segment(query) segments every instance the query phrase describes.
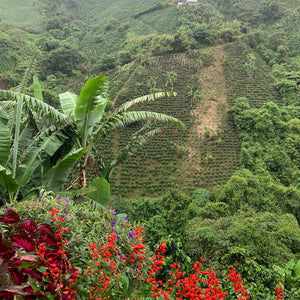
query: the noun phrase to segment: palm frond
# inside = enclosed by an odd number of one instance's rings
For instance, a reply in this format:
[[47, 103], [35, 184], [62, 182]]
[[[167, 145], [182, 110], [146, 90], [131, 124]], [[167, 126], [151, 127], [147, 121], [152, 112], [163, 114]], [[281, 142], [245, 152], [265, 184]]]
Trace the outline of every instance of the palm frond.
[[1, 185], [5, 188], [9, 195], [10, 201], [10, 202], [12, 201], [14, 192], [18, 189], [19, 186], [17, 182], [10, 171], [2, 166], [1, 164], [0, 167], [0, 185]]
[[140, 97], [124, 103], [116, 110], [116, 113], [123, 112], [127, 111], [131, 106], [142, 103], [147, 103], [152, 102], [158, 99], [175, 96], [177, 95], [177, 93], [169, 92], [159, 92], [157, 93], [151, 94]]
[[21, 117], [23, 105], [22, 99], [18, 96], [17, 97], [17, 108], [15, 118], [15, 126], [14, 141], [14, 145], [12, 153], [13, 162], [12, 163], [12, 174], [14, 178], [16, 176], [17, 162], [17, 156], [19, 143], [19, 139], [21, 123]]
[[[17, 164], [19, 164], [20, 158], [23, 156], [25, 156], [26, 151], [30, 144], [34, 144], [33, 132], [33, 128], [29, 127], [31, 126], [26, 125], [23, 129], [19, 136], [18, 147], [17, 154], [18, 160]], [[12, 168], [12, 155], [13, 151], [11, 151], [7, 158], [5, 167], [9, 167]]]
[[103, 157], [96, 147], [93, 147], [93, 154], [91, 154], [93, 159], [95, 160], [100, 170], [103, 170], [105, 168], [106, 164], [106, 163]]
[[0, 106], [4, 109], [5, 109], [9, 110], [15, 107], [16, 103], [13, 101], [0, 101]]
[[24, 93], [27, 87], [28, 87], [28, 83], [32, 76], [33, 69], [36, 63], [36, 59], [39, 53], [40, 53], [39, 48], [34, 54], [31, 59], [30, 64], [25, 73], [22, 79], [20, 84], [17, 88], [16, 91], [19, 93]]
[[43, 98], [41, 86], [37, 75], [34, 75], [33, 78], [33, 85], [34, 93], [34, 97], [42, 101], [43, 101]]
[[82, 89], [80, 94], [77, 100], [75, 112], [75, 117], [78, 131], [82, 137], [82, 146], [85, 147], [87, 139], [88, 133], [94, 125], [94, 109], [99, 105], [103, 103], [101, 96], [106, 96], [108, 85], [107, 79], [105, 75], [101, 75], [94, 78], [89, 79], [86, 84], [84, 88]]
[[7, 160], [9, 154], [11, 142], [11, 136], [10, 131], [8, 125], [8, 116], [4, 109], [0, 108], [0, 162], [1, 164]]
[[69, 118], [75, 119], [75, 111], [77, 99], [78, 96], [75, 94], [71, 93], [67, 91], [67, 92], [59, 94], [59, 98], [61, 107], [65, 115]]
[[18, 167], [16, 177], [17, 182], [19, 183], [21, 187], [27, 184], [31, 178], [32, 175], [35, 170], [40, 164], [41, 162], [39, 157], [41, 152], [44, 151], [47, 153], [54, 153], [58, 149], [61, 144], [61, 142], [58, 137], [54, 134], [49, 136], [44, 135], [46, 134], [40, 134], [37, 145], [32, 147], [28, 150], [25, 158], [22, 162]]
[[66, 116], [50, 105], [38, 99], [37, 98], [11, 91], [5, 90], [1, 90], [0, 88], [0, 96], [16, 99], [20, 97], [26, 105], [28, 107], [34, 112], [38, 113], [42, 118], [46, 117], [53, 121], [55, 123], [57, 123], [68, 124], [69, 122]]
[[44, 181], [46, 184], [46, 188], [53, 191], [57, 191], [62, 188], [62, 186], [66, 181], [68, 177], [70, 171], [73, 166], [74, 166], [75, 162], [79, 160], [83, 155], [86, 151], [86, 149], [78, 149], [73, 152], [57, 163], [54, 167], [49, 170], [45, 176]]
[[154, 136], [161, 133], [162, 132], [162, 128], [161, 127], [153, 129], [149, 131], [150, 127], [148, 123], [140, 129], [140, 130], [133, 134], [131, 139], [127, 145], [119, 151], [115, 158], [111, 162], [106, 165], [104, 170], [101, 170], [101, 174], [105, 174], [105, 176], [101, 175], [109, 181], [109, 177], [112, 170], [118, 165], [124, 162], [127, 158], [135, 153], [146, 143]]
[[110, 131], [115, 129], [124, 127], [130, 124], [140, 121], [161, 122], [165, 123], [169, 123], [183, 128], [186, 126], [179, 120], [171, 116], [165, 114], [147, 111], [128, 111], [124, 112], [120, 112], [117, 114], [113, 114], [107, 121], [103, 123], [103, 125], [99, 127], [97, 132], [95, 136], [96, 139], [106, 136]]

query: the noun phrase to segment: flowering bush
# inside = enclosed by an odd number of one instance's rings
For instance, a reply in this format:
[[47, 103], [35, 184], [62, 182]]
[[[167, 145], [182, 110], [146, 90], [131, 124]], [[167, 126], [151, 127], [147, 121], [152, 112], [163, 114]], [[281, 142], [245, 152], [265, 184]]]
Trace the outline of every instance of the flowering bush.
[[[58, 208], [51, 208], [51, 226], [47, 224], [38, 225], [35, 221], [27, 220], [18, 225], [21, 221], [19, 215], [12, 209], [6, 211], [0, 218], [1, 223], [8, 227], [6, 232], [7, 238], [0, 237], [0, 252], [1, 280], [6, 279], [6, 283], [1, 283], [0, 296], [4, 299], [13, 299], [14, 295], [22, 296], [26, 299], [138, 299], [149, 297], [156, 299], [226, 299], [228, 294], [224, 289], [232, 283], [235, 293], [235, 299], [249, 299], [249, 294], [243, 285], [241, 277], [232, 266], [226, 281], [221, 284], [214, 270], [202, 270], [202, 259], [194, 264], [190, 275], [181, 270], [180, 264], [175, 261], [170, 265], [171, 271], [166, 279], [160, 279], [160, 273], [165, 266], [164, 257], [166, 250], [165, 242], [161, 243], [152, 258], [147, 252], [147, 248], [144, 244], [144, 230], [139, 225], [133, 230], [125, 232], [131, 227], [120, 226], [120, 224], [127, 224], [126, 220], [119, 222], [117, 218], [108, 224], [110, 231], [103, 240], [89, 243], [89, 255], [84, 254], [81, 258], [83, 262], [80, 269], [72, 266], [67, 250], [69, 242], [63, 235], [70, 233], [65, 227], [66, 219]], [[283, 292], [278, 286], [277, 291], [277, 299], [281, 299]], [[9, 275], [4, 278], [4, 274]]]

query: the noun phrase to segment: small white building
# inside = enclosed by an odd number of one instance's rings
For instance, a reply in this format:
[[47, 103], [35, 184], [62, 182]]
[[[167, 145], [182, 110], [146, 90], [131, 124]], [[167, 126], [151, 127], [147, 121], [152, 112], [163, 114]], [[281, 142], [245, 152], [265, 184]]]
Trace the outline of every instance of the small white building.
[[173, 2], [178, 4], [176, 5], [184, 5], [182, 4], [192, 5], [198, 3], [198, 0], [174, 0]]
[[197, 0], [186, 0], [186, 2], [188, 5], [192, 5], [197, 3], [199, 1]]

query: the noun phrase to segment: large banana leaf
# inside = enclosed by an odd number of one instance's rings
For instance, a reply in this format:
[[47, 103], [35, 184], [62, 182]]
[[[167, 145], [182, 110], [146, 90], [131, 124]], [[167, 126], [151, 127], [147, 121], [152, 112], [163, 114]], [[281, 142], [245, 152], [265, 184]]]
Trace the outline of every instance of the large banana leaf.
[[91, 184], [91, 187], [95, 187], [97, 190], [93, 192], [88, 193], [86, 196], [87, 198], [96, 202], [103, 206], [103, 207], [107, 209], [109, 207], [110, 203], [110, 185], [106, 179], [98, 177], [99, 178], [94, 178], [94, 179]]
[[50, 153], [54, 153], [61, 145], [61, 141], [57, 137], [56, 135], [47, 136], [41, 135], [41, 136], [38, 142], [38, 146], [28, 149], [26, 158], [22, 162], [17, 168], [16, 179], [21, 188], [22, 187], [25, 186], [30, 180], [33, 173], [37, 167], [41, 164], [41, 160], [39, 158], [40, 154], [43, 150]]
[[2, 109], [0, 107], [0, 164], [3, 164], [1, 163], [6, 162], [9, 154], [11, 142], [11, 138], [10, 131], [8, 127], [8, 116], [6, 112]]
[[10, 198], [10, 202], [13, 198], [13, 193], [17, 190], [19, 186], [15, 179], [13, 177], [11, 172], [7, 169], [0, 165], [0, 183], [5, 189], [8, 193]]
[[[93, 112], [94, 114], [94, 122], [93, 126], [95, 129], [95, 126], [100, 125], [100, 123], [102, 119], [103, 114], [105, 110], [105, 108], [109, 100], [109, 98], [108, 97], [104, 98], [105, 97], [98, 96], [99, 103], [98, 104], [95, 108]], [[90, 131], [89, 133], [91, 133]]]
[[12, 154], [13, 159], [12, 166], [12, 174], [14, 178], [16, 177], [17, 163], [17, 158], [19, 142], [20, 129], [21, 125], [22, 112], [23, 104], [22, 100], [18, 95], [17, 97], [17, 108], [15, 118], [15, 123], [14, 144]]
[[69, 92], [67, 90], [67, 92], [59, 94], [60, 104], [63, 111], [65, 115], [69, 118], [75, 119], [75, 111], [77, 99], [77, 95]]
[[103, 74], [99, 76], [94, 78], [89, 79], [84, 87], [81, 91], [80, 95], [77, 100], [76, 106], [75, 113], [77, 128], [79, 133], [82, 138], [82, 146], [85, 147], [86, 145], [88, 133], [91, 129], [93, 127], [95, 115], [94, 114], [94, 109], [103, 102], [101, 96], [106, 95], [108, 83], [106, 78]]
[[60, 161], [52, 168], [46, 173], [44, 178], [43, 180], [46, 188], [53, 191], [59, 191], [62, 187], [62, 186], [66, 181], [69, 175], [70, 170], [74, 166], [75, 162], [79, 160], [83, 155], [86, 151], [87, 150], [82, 148], [76, 150]]
[[53, 121], [54, 122], [64, 124], [69, 124], [69, 121], [67, 117], [62, 113], [61, 113], [56, 109], [50, 105], [38, 99], [37, 98], [11, 91], [5, 90], [1, 90], [0, 88], [0, 96], [16, 99], [19, 97], [23, 100], [23, 104], [27, 104], [25, 105], [33, 112], [34, 112], [38, 113], [41, 118], [45, 118], [45, 117]]
[[37, 57], [40, 52], [39, 48], [34, 54], [31, 59], [30, 64], [25, 73], [23, 77], [22, 78], [20, 85], [16, 89], [18, 93], [24, 93], [29, 84], [29, 80], [31, 79], [32, 73], [34, 69], [37, 59]]
[[36, 98], [43, 101], [42, 91], [40, 83], [37, 75], [34, 75], [33, 77], [33, 81], [34, 97]]
[[128, 111], [122, 112], [122, 111], [117, 114], [113, 114], [110, 118], [99, 127], [95, 135], [95, 140], [96, 140], [107, 135], [110, 131], [115, 129], [124, 127], [130, 124], [140, 121], [156, 121], [166, 123], [170, 123], [177, 126], [182, 127], [186, 126], [178, 119], [171, 116], [165, 114], [147, 111]]
[[177, 95], [177, 93], [171, 92], [157, 92], [159, 93], [148, 94], [150, 95], [145, 95], [141, 97], [139, 97], [130, 101], [128, 101], [123, 104], [118, 108], [116, 112], [122, 112], [126, 111], [132, 106], [138, 104], [152, 102], [158, 99], [175, 96]]
[[144, 125], [139, 131], [133, 134], [132, 137], [126, 146], [119, 150], [119, 151], [116, 156], [113, 160], [107, 162], [106, 164], [102, 163], [102, 169], [99, 165], [101, 172], [101, 176], [104, 177], [109, 183], [109, 178], [112, 171], [116, 166], [124, 162], [129, 156], [134, 154], [135, 152], [139, 150], [141, 146], [147, 142], [154, 136], [162, 132], [162, 128], [157, 128], [150, 130], [150, 128], [149, 124]]

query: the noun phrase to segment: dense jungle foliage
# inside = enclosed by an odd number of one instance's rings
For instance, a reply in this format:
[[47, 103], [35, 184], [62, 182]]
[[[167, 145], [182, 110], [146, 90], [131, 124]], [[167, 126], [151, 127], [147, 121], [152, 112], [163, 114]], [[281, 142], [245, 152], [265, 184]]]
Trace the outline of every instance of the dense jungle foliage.
[[[233, 265], [241, 275], [251, 299], [275, 299], [278, 282], [284, 289], [284, 299], [300, 299], [300, 19], [300, 1], [262, 0], [205, 0], [193, 5], [177, 5], [176, 1], [117, 0], [113, 1], [97, 0], [29, 0], [25, 2], [2, 0], [0, 6], [0, 173], [2, 215], [0, 221], [4, 223], [12, 208], [24, 220], [33, 220], [38, 224], [51, 223], [50, 210], [55, 206], [66, 216], [67, 247], [72, 265], [84, 269], [87, 263], [88, 244], [102, 240], [113, 230], [121, 237], [117, 248], [127, 257], [130, 253], [131, 236], [127, 232], [134, 232], [134, 224], [144, 227], [147, 252], [155, 251], [164, 240], [166, 247], [164, 268], [155, 278], [166, 282], [171, 270], [169, 263], [179, 262], [184, 271], [190, 274], [194, 263], [201, 257], [205, 259], [203, 265], [216, 271], [222, 288], [226, 287], [226, 276]], [[123, 296], [114, 290], [106, 299], [120, 299], [151, 296], [151, 292], [133, 288], [136, 267], [132, 267], [117, 284]], [[20, 234], [18, 227], [0, 223], [3, 241], [13, 234]], [[0, 271], [0, 294], [13, 285]], [[12, 251], [0, 240], [5, 250], [0, 255], [0, 266]], [[88, 297], [84, 284], [80, 281], [78, 299]], [[238, 299], [233, 290], [229, 290], [226, 299]], [[151, 263], [146, 261], [143, 266], [146, 270]]]

